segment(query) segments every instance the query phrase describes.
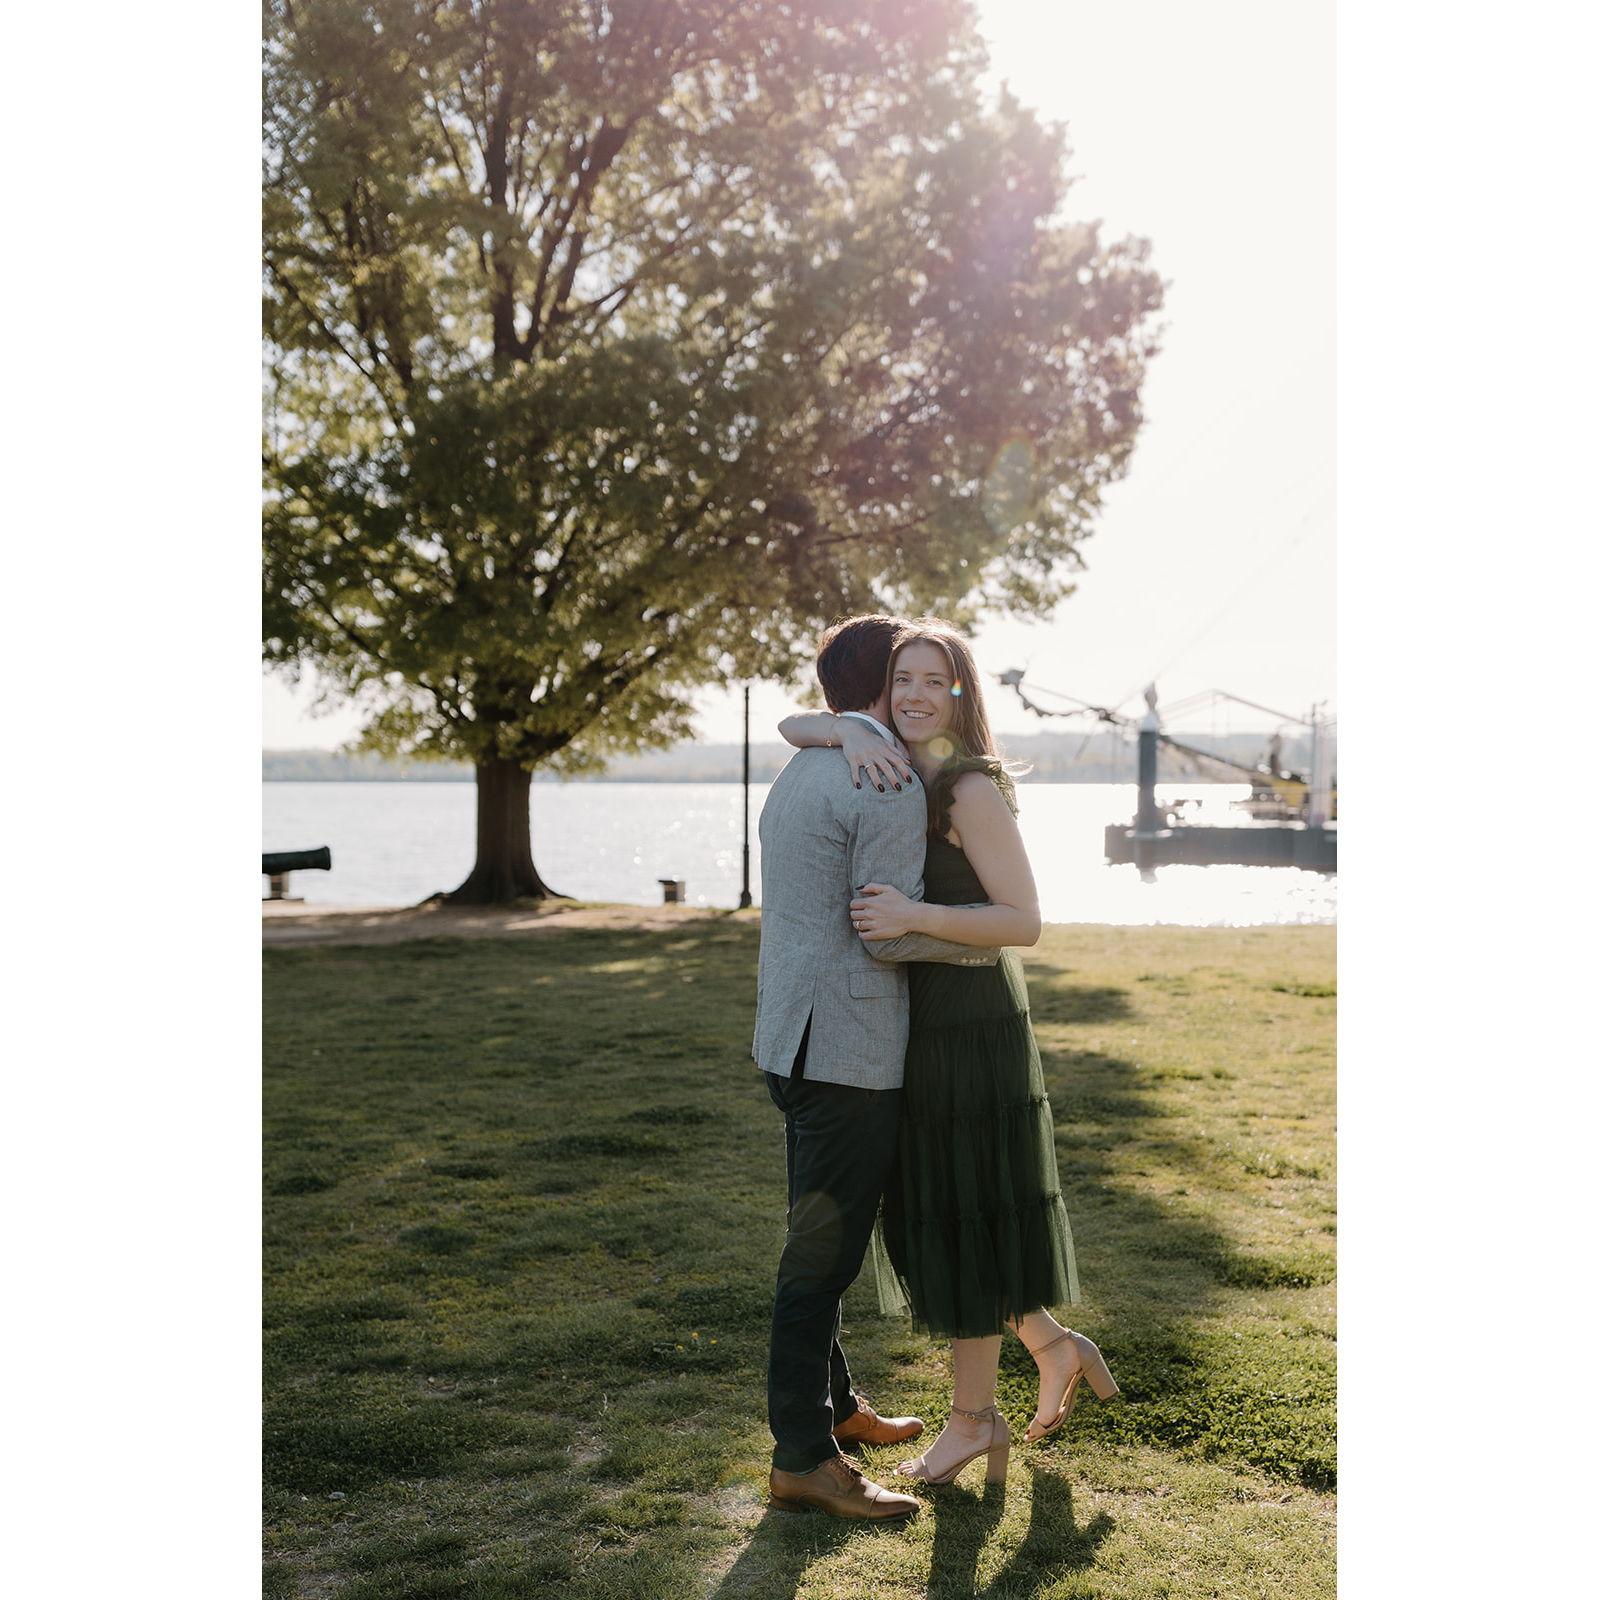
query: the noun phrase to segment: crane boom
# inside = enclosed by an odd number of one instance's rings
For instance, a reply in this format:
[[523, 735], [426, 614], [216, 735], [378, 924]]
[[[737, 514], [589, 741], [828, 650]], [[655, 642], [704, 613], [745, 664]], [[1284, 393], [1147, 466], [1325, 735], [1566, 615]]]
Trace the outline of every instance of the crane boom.
[[[1310, 786], [1304, 777], [1295, 773], [1277, 773], [1259, 765], [1250, 765], [1188, 745], [1157, 729], [1156, 734], [1159, 743], [1197, 765], [1208, 766], [1249, 782], [1258, 790], [1270, 789], [1288, 805], [1298, 808], [1305, 806]], [[1014, 668], [998, 675], [1001, 685], [1014, 689], [1024, 707], [1040, 717], [1074, 717], [1089, 714], [1110, 725], [1128, 728], [1138, 725], [1133, 720], [1105, 707], [1076, 700], [1074, 710], [1056, 710], [1043, 707], [1030, 700], [1022, 687], [1024, 670]], [[1063, 699], [1075, 699], [1052, 690], [1042, 690]], [[1303, 719], [1286, 717], [1282, 720], [1299, 722]]]

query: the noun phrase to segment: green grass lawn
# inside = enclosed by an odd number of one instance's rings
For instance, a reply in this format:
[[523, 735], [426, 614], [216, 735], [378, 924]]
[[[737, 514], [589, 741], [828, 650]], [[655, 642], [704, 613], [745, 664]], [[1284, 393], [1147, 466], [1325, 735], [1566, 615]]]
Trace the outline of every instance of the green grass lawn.
[[[1085, 1298], [1070, 1320], [1100, 1343], [1123, 1393], [1107, 1405], [1084, 1392], [1068, 1426], [1043, 1448], [1014, 1448], [1006, 1486], [985, 1491], [976, 1466], [907, 1527], [877, 1528], [764, 1510], [766, 1321], [785, 1219], [782, 1125], [748, 1056], [758, 928], [749, 912], [660, 930], [266, 952], [266, 1284], [265, 1379], [266, 1595], [432, 1600], [436, 1597], [970, 1597], [1020, 1599], [1334, 1595], [1334, 936], [1331, 928], [1212, 930], [1051, 926], [1026, 961]], [[867, 1286], [846, 1298], [847, 1343], [858, 1384], [887, 1411], [917, 1410], [936, 1431], [947, 1407], [947, 1348], [875, 1313]], [[1036, 1398], [1032, 1362], [1008, 1339], [999, 1398], [1018, 1435]], [[867, 1451], [879, 1476], [905, 1451]]]

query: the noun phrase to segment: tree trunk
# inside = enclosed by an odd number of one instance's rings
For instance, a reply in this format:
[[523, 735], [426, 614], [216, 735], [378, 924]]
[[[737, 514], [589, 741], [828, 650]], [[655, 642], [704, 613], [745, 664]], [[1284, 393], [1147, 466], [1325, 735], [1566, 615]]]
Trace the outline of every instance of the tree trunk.
[[514, 761], [487, 759], [476, 763], [476, 862], [466, 881], [444, 897], [445, 903], [481, 905], [510, 903], [525, 898], [565, 898], [545, 884], [534, 866], [531, 849], [529, 802], [532, 774]]

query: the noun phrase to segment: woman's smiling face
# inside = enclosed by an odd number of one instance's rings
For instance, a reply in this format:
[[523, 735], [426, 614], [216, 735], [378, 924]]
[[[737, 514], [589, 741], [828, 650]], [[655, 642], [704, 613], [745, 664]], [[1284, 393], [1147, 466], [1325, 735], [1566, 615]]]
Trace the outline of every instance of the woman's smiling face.
[[918, 640], [907, 645], [895, 659], [890, 687], [890, 710], [896, 729], [908, 744], [922, 744], [948, 729], [953, 717], [953, 683], [949, 658], [943, 650], [929, 642]]

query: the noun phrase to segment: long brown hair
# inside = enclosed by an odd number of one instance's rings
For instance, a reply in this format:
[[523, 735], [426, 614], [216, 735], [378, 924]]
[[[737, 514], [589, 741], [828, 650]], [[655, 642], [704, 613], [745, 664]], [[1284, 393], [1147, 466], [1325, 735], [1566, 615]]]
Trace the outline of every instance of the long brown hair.
[[907, 646], [924, 641], [942, 650], [950, 663], [953, 714], [950, 726], [942, 736], [951, 747], [941, 753], [941, 765], [927, 792], [930, 837], [943, 839], [948, 831], [955, 779], [970, 771], [982, 771], [994, 781], [1014, 815], [1018, 810], [1013, 777], [1028, 770], [1027, 764], [1006, 763], [990, 727], [980, 677], [968, 643], [945, 621], [935, 617], [921, 617], [904, 623], [898, 631], [888, 667], [887, 681], [892, 685], [898, 659]]

